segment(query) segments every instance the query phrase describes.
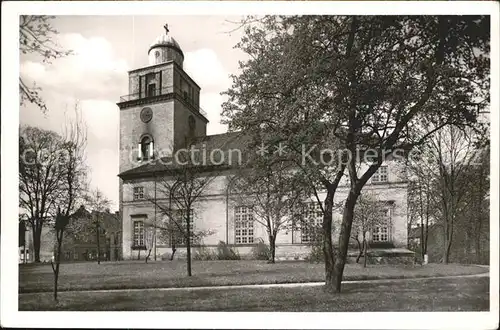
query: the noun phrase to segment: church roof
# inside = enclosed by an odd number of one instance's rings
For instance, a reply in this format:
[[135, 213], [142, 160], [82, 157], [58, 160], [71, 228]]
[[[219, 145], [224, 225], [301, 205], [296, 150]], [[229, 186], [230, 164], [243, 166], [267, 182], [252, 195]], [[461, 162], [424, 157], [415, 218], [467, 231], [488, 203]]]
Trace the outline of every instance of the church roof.
[[[230, 132], [221, 134], [204, 136], [195, 138], [192, 144], [192, 148], [197, 150], [193, 159], [188, 159], [200, 165], [192, 166], [202, 171], [209, 171], [213, 169], [227, 169], [238, 166], [243, 164], [247, 157], [245, 157], [251, 138], [246, 134], [239, 132]], [[170, 156], [150, 161], [143, 165], [120, 173], [118, 176], [122, 178], [128, 178], [148, 176], [158, 173], [168, 173], [174, 170], [181, 170], [187, 166], [183, 163], [189, 161], [181, 156], [188, 154], [185, 152], [179, 154], [179, 159]], [[210, 155], [213, 151], [213, 163], [210, 159]]]

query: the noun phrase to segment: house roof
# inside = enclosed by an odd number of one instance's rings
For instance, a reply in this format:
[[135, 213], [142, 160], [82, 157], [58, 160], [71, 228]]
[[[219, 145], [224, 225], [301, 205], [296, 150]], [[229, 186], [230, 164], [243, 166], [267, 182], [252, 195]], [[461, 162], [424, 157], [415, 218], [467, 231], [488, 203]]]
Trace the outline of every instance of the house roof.
[[95, 215], [99, 216], [101, 225], [104, 229], [113, 231], [120, 230], [120, 223], [121, 221], [119, 216], [117, 213], [94, 211], [89, 212], [82, 204], [79, 209], [72, 214], [71, 218], [80, 221], [83, 219], [88, 220], [88, 224]]

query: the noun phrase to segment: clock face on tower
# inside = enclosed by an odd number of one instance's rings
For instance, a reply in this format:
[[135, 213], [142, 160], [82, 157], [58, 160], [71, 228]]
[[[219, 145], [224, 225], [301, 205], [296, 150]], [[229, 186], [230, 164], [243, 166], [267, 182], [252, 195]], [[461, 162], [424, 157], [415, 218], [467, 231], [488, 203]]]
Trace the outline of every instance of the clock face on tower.
[[141, 117], [142, 122], [147, 123], [152, 119], [153, 113], [151, 109], [152, 108], [146, 107], [144, 108], [143, 108], [140, 114], [140, 119]]

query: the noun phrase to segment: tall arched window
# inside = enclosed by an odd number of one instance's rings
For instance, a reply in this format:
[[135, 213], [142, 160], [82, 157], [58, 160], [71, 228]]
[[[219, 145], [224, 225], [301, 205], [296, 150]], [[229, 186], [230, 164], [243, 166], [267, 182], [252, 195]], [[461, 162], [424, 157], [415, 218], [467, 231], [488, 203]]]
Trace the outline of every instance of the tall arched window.
[[153, 141], [150, 136], [146, 136], [141, 139], [140, 147], [141, 155], [140, 159], [145, 160], [152, 159], [154, 154], [154, 150]]
[[189, 129], [188, 134], [190, 138], [193, 138], [195, 135], [196, 125], [196, 121], [195, 119], [191, 114], [188, 118], [188, 127]]

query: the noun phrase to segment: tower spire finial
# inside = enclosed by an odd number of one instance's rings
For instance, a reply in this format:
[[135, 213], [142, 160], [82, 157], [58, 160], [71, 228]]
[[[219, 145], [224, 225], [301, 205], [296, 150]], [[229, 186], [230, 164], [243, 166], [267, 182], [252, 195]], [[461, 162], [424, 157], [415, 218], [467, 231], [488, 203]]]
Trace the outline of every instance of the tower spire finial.
[[169, 31], [168, 24], [167, 22], [164, 26], [164, 28], [166, 32], [167, 35]]

